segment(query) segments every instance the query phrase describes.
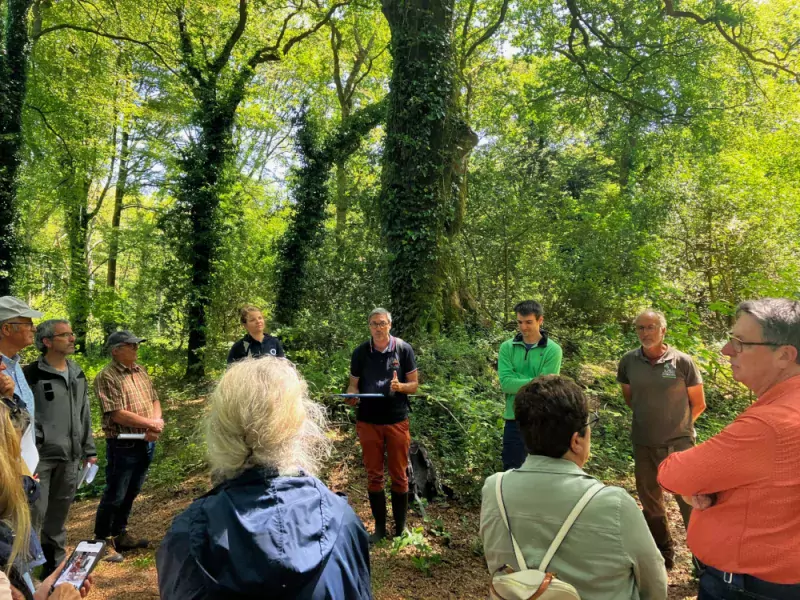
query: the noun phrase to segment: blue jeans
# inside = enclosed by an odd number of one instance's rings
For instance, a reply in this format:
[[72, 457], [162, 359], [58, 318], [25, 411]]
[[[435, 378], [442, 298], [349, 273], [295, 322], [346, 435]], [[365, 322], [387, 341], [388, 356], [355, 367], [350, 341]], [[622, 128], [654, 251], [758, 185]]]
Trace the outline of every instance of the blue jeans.
[[155, 443], [141, 440], [127, 440], [107, 439], [107, 447], [106, 486], [97, 510], [95, 526], [95, 537], [101, 539], [119, 535], [125, 531], [133, 503], [140, 491], [154, 454]]
[[800, 596], [800, 584], [777, 584], [768, 582], [749, 575], [726, 574], [712, 567], [706, 566], [700, 578], [700, 587], [698, 600], [797, 600]]
[[501, 455], [504, 471], [521, 467], [525, 460], [528, 454], [523, 441], [517, 422], [514, 420], [505, 420], [502, 445], [502, 453]]

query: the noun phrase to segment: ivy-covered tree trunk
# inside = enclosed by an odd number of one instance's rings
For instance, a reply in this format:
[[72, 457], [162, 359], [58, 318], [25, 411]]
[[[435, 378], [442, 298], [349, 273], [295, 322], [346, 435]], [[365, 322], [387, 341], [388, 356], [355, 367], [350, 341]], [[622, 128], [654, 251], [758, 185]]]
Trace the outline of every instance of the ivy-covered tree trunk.
[[69, 283], [67, 301], [67, 308], [71, 324], [76, 336], [75, 344], [77, 353], [85, 352], [89, 316], [91, 312], [91, 301], [87, 255], [89, 224], [92, 217], [88, 209], [88, 199], [90, 180], [82, 173], [73, 169], [62, 187], [62, 196], [61, 200], [66, 212], [66, 226], [69, 243]]
[[460, 225], [463, 208], [463, 185], [467, 158], [478, 139], [459, 115], [455, 85], [455, 63], [452, 40], [454, 0], [383, 0], [383, 9], [392, 33], [391, 49], [393, 63], [386, 131], [381, 198], [384, 230], [390, 258], [390, 286], [396, 329], [405, 336], [412, 336], [422, 331], [438, 331], [445, 318], [446, 298], [453, 295], [445, 292], [448, 265], [447, 246]]
[[182, 161], [184, 175], [179, 188], [178, 201], [188, 209], [191, 229], [188, 248], [190, 252], [190, 285], [188, 303], [188, 317], [189, 333], [186, 378], [197, 379], [205, 374], [203, 353], [207, 342], [207, 310], [211, 303], [213, 263], [220, 245], [219, 212], [220, 196], [224, 182], [224, 173], [231, 155], [233, 124], [237, 103], [222, 103], [216, 100], [216, 89], [210, 86], [203, 91], [203, 99], [194, 121], [201, 126], [198, 138], [191, 143], [185, 152]]
[[302, 307], [308, 285], [306, 278], [308, 258], [322, 243], [326, 210], [330, 200], [327, 182], [334, 164], [343, 165], [348, 157], [356, 151], [364, 137], [385, 118], [386, 102], [380, 101], [357, 111], [344, 120], [336, 131], [325, 140], [321, 140], [315, 122], [306, 112], [300, 118], [296, 146], [302, 165], [296, 172], [297, 183], [293, 190], [296, 206], [291, 222], [281, 242], [279, 253], [275, 318], [279, 323], [292, 324], [298, 309]]
[[[184, 219], [181, 224], [189, 226], [188, 239], [181, 238], [179, 245], [190, 254], [185, 258], [189, 264], [188, 320], [189, 334], [186, 378], [196, 380], [204, 375], [203, 353], [207, 339], [207, 310], [211, 303], [213, 264], [220, 244], [219, 215], [220, 195], [225, 185], [223, 178], [232, 154], [234, 117], [259, 64], [282, 60], [294, 46], [325, 25], [339, 5], [328, 8], [308, 29], [303, 29], [285, 40], [287, 28], [295, 25], [294, 18], [301, 13], [295, 10], [283, 20], [275, 42], [249, 50], [249, 57], [243, 64], [231, 58], [247, 28], [250, 0], [239, 0], [238, 18], [222, 49], [212, 58], [201, 34], [192, 33], [185, 8], [175, 9], [179, 34], [182, 78], [191, 91], [196, 103], [192, 123], [199, 133], [183, 152], [181, 159], [182, 173], [177, 196], [178, 211]], [[198, 37], [202, 51], [197, 53], [195, 48]], [[182, 236], [185, 232], [179, 228], [177, 234]]]
[[0, 296], [10, 294], [17, 244], [15, 228], [17, 217], [15, 205], [16, 199], [17, 173], [20, 162], [19, 152], [22, 141], [21, 129], [22, 123], [22, 112], [26, 91], [27, 63], [29, 46], [28, 31], [28, 14], [33, 0], [6, 0], [4, 10], [0, 11], [5, 17], [0, 36]]
[[123, 203], [127, 190], [127, 183], [129, 174], [130, 148], [130, 132], [123, 127], [120, 144], [120, 155], [118, 176], [115, 188], [114, 204], [110, 229], [106, 285], [106, 294], [110, 305], [106, 307], [102, 325], [104, 331], [107, 336], [118, 328], [118, 304], [116, 290], [117, 269], [120, 247], [120, 229]]

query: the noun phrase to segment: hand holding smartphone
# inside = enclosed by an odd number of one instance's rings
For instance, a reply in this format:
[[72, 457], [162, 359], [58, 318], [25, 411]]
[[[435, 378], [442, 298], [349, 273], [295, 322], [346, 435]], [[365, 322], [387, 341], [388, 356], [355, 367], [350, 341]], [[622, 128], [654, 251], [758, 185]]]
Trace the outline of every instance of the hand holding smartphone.
[[72, 585], [77, 590], [81, 589], [89, 575], [95, 567], [104, 553], [106, 544], [101, 540], [86, 540], [79, 543], [62, 570], [60, 574], [54, 583], [52, 589], [66, 583]]

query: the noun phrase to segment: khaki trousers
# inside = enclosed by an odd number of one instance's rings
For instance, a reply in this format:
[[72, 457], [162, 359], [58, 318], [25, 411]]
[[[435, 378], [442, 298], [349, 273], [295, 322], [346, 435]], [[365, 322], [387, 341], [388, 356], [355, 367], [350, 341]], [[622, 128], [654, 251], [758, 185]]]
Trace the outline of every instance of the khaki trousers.
[[[657, 481], [658, 467], [664, 459], [672, 453], [686, 450], [694, 446], [692, 438], [682, 438], [667, 446], [661, 446], [655, 447], [634, 445], [635, 475], [637, 492], [642, 506], [645, 519], [658, 548], [663, 552], [670, 552], [673, 548], [673, 541], [670, 533], [664, 499], [664, 493]], [[684, 527], [688, 528], [692, 507], [682, 499], [680, 495], [675, 496], [681, 513]]]

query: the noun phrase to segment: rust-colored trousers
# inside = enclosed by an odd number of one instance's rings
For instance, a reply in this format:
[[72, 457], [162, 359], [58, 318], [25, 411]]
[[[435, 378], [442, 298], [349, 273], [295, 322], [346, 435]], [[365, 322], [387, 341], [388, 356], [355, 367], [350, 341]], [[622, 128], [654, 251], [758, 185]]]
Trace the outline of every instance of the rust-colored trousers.
[[357, 421], [356, 429], [360, 443], [362, 447], [363, 461], [368, 477], [368, 492], [378, 492], [384, 490], [384, 454], [388, 455], [388, 468], [391, 481], [391, 488], [393, 492], [404, 493], [408, 491], [407, 465], [410, 442], [409, 421], [405, 420], [391, 425], [378, 425]]

